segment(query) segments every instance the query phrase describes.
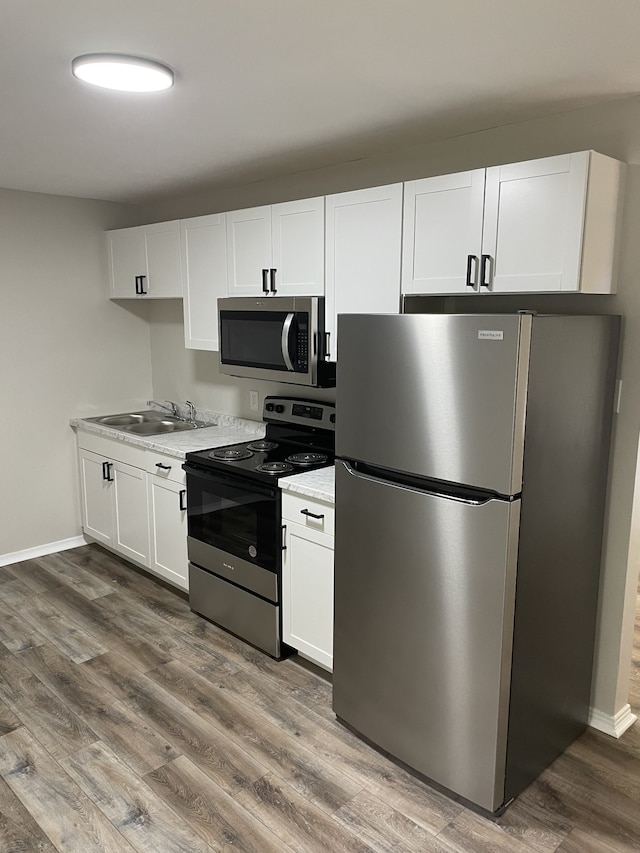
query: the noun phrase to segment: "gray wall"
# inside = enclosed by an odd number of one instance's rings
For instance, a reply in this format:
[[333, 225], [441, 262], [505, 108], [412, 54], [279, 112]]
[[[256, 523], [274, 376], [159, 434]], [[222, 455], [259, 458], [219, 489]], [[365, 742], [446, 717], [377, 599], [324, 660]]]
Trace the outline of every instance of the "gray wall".
[[127, 206], [0, 189], [0, 398], [4, 410], [0, 423], [0, 467], [3, 473], [0, 494], [0, 560], [14, 553], [81, 535], [74, 435], [67, 422], [75, 415], [89, 415], [138, 404], [152, 390], [148, 320], [108, 301], [104, 229], [129, 224], [140, 212]]
[[[285, 176], [281, 180], [209, 189], [145, 209], [146, 221], [159, 221], [341, 191], [448, 172], [592, 148], [632, 164], [640, 164], [640, 98], [632, 97], [417, 147], [403, 148], [401, 139], [387, 154], [310, 172]], [[614, 433], [593, 706], [611, 718], [626, 705], [632, 641], [633, 619], [640, 552], [640, 519], [635, 498], [640, 410], [640, 243], [636, 235], [640, 220], [640, 166], [629, 170], [623, 233], [619, 294], [615, 297], [591, 297], [588, 310], [617, 311], [624, 316], [622, 348], [619, 373], [624, 381], [622, 408], [616, 420]], [[178, 307], [165, 305], [153, 310], [151, 344], [154, 394], [169, 395], [248, 416], [248, 382], [231, 382], [217, 374], [215, 356], [209, 353], [196, 354], [184, 352]], [[266, 383], [260, 394], [273, 390]]]

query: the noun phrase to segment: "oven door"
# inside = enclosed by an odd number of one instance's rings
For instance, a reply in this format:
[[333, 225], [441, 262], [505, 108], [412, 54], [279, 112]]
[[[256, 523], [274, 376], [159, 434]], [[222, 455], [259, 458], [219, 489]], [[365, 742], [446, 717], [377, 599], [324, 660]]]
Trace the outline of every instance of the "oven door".
[[[187, 476], [187, 506], [188, 534], [190, 543], [198, 543], [274, 574], [278, 573], [281, 549], [280, 505], [279, 490], [226, 472], [215, 471], [187, 462], [184, 466]], [[207, 560], [193, 558], [190, 552], [190, 559], [200, 565]], [[217, 571], [212, 566], [202, 566]]]

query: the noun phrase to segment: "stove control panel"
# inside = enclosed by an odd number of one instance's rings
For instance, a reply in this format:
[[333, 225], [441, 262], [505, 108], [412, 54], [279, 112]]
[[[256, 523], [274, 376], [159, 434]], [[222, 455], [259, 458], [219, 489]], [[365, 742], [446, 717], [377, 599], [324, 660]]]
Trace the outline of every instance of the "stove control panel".
[[335, 430], [335, 404], [293, 398], [269, 396], [264, 399], [264, 421], [304, 424], [330, 430]]

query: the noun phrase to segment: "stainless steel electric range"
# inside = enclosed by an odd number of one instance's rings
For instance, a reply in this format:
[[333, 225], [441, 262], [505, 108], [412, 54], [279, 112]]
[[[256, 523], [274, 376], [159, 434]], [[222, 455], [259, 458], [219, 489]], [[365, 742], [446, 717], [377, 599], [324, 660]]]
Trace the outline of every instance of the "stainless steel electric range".
[[189, 600], [191, 609], [279, 660], [291, 651], [281, 642], [281, 558], [284, 545], [281, 521], [281, 496], [277, 478], [332, 465], [334, 461], [335, 408], [333, 404], [274, 396], [265, 398], [263, 413], [266, 429], [265, 438], [219, 448], [188, 453], [183, 467], [186, 471], [189, 573]]

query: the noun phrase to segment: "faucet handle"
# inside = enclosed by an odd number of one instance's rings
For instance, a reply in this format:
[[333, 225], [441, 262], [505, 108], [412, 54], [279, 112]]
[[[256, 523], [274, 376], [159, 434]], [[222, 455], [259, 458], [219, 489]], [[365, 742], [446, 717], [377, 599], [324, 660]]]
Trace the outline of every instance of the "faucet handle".
[[187, 400], [185, 402], [189, 409], [189, 418], [191, 423], [195, 423], [195, 407], [194, 405], [191, 401]]

